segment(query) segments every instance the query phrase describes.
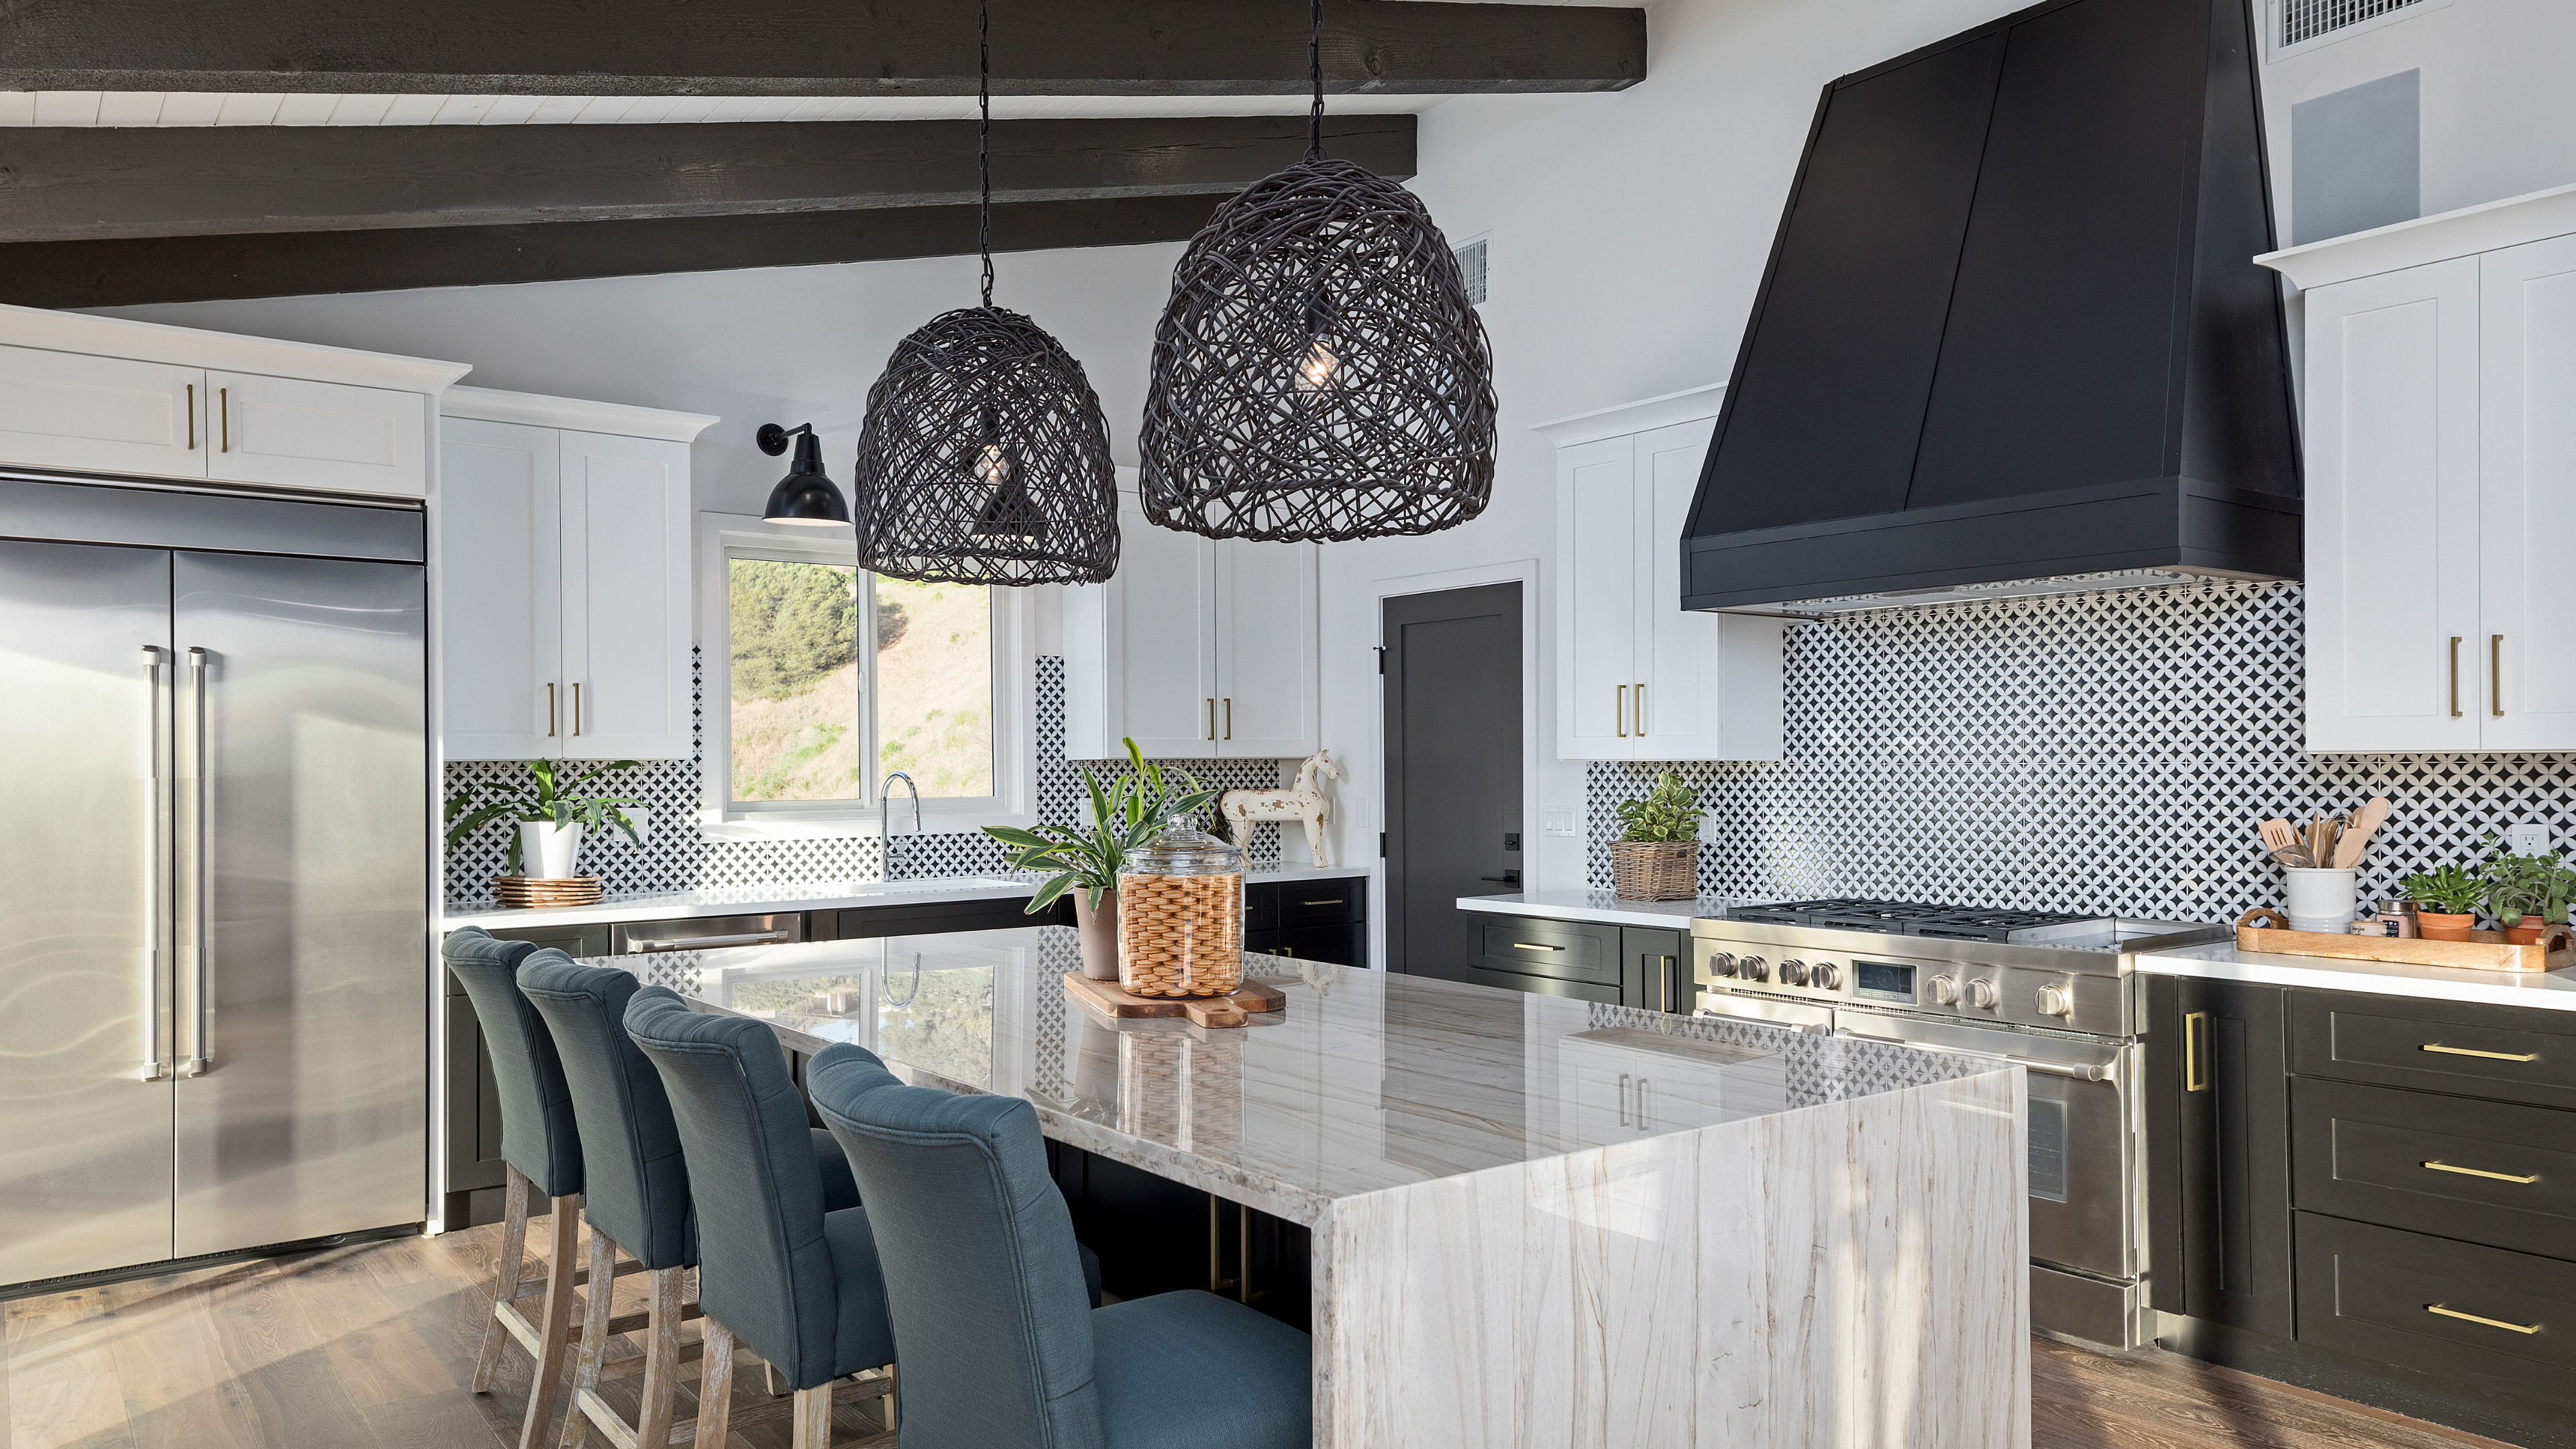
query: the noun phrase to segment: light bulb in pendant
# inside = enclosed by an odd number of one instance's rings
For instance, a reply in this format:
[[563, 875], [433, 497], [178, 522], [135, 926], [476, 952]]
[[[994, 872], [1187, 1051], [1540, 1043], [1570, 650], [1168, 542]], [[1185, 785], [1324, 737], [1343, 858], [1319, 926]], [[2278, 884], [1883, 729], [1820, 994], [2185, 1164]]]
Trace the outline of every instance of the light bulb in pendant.
[[1023, 486], [1017, 461], [1001, 443], [996, 410], [989, 406], [983, 408], [979, 443], [970, 465], [975, 478], [988, 492], [969, 536], [1008, 544], [1035, 545], [1043, 539], [1047, 522], [1038, 512]]
[[1325, 340], [1319, 337], [1312, 342], [1305, 358], [1298, 366], [1295, 387], [1301, 393], [1319, 393], [1327, 391], [1335, 385], [1341, 361]]

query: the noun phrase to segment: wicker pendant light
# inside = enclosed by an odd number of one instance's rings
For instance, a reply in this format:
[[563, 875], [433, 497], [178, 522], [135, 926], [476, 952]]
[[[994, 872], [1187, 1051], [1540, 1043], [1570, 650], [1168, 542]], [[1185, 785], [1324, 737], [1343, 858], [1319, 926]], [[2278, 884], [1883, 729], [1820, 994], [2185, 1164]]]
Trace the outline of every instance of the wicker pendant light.
[[1082, 368], [1053, 337], [1024, 315], [992, 306], [994, 275], [989, 236], [989, 42], [982, 46], [981, 216], [982, 306], [946, 312], [902, 340], [869, 395], [853, 478], [852, 514], [860, 564], [881, 575], [905, 580], [1014, 585], [1103, 582], [1116, 570], [1119, 548], [1115, 479], [1102, 410]]
[[1490, 348], [1449, 245], [1414, 194], [1352, 163], [1322, 157], [1321, 2], [1314, 0], [1309, 54], [1314, 86], [1307, 156], [1224, 203], [1193, 239], [1178, 267], [1157, 335], [1140, 443], [1142, 511], [1157, 525], [1219, 538], [1339, 541], [1438, 532], [1475, 518], [1489, 500], [1494, 469], [1495, 415]]

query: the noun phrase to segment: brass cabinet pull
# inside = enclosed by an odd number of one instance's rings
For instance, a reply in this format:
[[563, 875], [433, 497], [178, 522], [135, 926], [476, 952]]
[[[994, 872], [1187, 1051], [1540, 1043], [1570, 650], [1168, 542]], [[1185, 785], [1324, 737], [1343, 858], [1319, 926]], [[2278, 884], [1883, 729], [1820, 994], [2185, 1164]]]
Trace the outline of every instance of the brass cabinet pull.
[[2451, 636], [2449, 640], [2449, 714], [2456, 719], [2462, 715], [2459, 703], [2459, 651], [2462, 640], [2460, 636]]
[[572, 724], [571, 733], [575, 738], [583, 733], [582, 687], [580, 682], [574, 681], [571, 686]]
[[1305, 906], [1323, 906], [1344, 904], [1343, 900], [1338, 898], [1329, 900], [1310, 900], [1300, 902]]
[[2491, 657], [2490, 667], [2491, 716], [2499, 718], [2504, 717], [2501, 702], [2501, 641], [2504, 636], [2499, 633], [2491, 635], [2490, 644]]
[[546, 684], [548, 703], [548, 722], [547, 737], [552, 738], [557, 734], [557, 686], [553, 681]]
[[2208, 1090], [2210, 1083], [2204, 1074], [2206, 1065], [2201, 1056], [2200, 1043], [2210, 1015], [2206, 1012], [2193, 1012], [2184, 1017], [2185, 1075], [2185, 1092], [2198, 1092]]
[[187, 451], [194, 451], [197, 446], [197, 436], [194, 391], [193, 383], [186, 385], [186, 405]]
[[1206, 699], [1207, 714], [1206, 738], [1213, 742], [1216, 738], [1215, 705], [1215, 700], [1212, 696]]
[[1616, 687], [1614, 698], [1614, 724], [1618, 737], [1623, 738], [1628, 736], [1626, 725], [1626, 693], [1628, 686], [1623, 684]]
[[1224, 728], [1223, 739], [1231, 741], [1231, 700], [1229, 696], [1223, 700], [1224, 710]]
[[2518, 1184], [2531, 1184], [2540, 1181], [2539, 1174], [2515, 1175], [2452, 1165], [2435, 1160], [2428, 1160], [2421, 1163], [2422, 1168]]
[[1513, 947], [1517, 949], [1557, 952], [1564, 950], [1563, 946], [1526, 942], [1512, 942]]
[[2429, 1313], [2526, 1335], [2533, 1335], [2541, 1331], [2542, 1324], [2522, 1325], [2449, 1309], [2442, 1304], [2429, 1304], [2424, 1306]]
[[1646, 702], [1646, 684], [1638, 681], [1634, 686], [1634, 718], [1635, 734], [1642, 738], [1647, 732], [1645, 726]]
[[2530, 1062], [2538, 1059], [2538, 1053], [2517, 1054], [2453, 1047], [2435, 1043], [2428, 1043], [2419, 1047], [2420, 1051], [2516, 1062]]
[[219, 436], [221, 445], [218, 451], [229, 452], [229, 419], [228, 388], [219, 388]]

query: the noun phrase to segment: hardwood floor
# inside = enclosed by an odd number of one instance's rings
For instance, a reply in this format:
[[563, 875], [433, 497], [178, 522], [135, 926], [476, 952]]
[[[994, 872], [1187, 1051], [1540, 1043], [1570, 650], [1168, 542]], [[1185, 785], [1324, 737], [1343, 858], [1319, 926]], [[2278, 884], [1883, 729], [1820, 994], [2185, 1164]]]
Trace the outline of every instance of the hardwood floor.
[[[222, 1266], [0, 1305], [0, 1449], [501, 1449], [514, 1441], [527, 1387], [528, 1355], [509, 1351], [492, 1394], [475, 1397], [466, 1386], [483, 1325], [497, 1225], [439, 1237], [374, 1243], [269, 1261]], [[2155, 1351], [2111, 1359], [2042, 1340], [2033, 1342], [2034, 1449], [2345, 1449], [2452, 1449], [2493, 1443]], [[875, 1428], [867, 1406], [837, 1412], [835, 1445], [867, 1443]], [[733, 1449], [786, 1449], [789, 1428], [783, 1423], [734, 1434]], [[757, 1399], [762, 1375], [737, 1370], [737, 1404]], [[631, 1410], [632, 1378], [614, 1384], [608, 1396]], [[530, 1255], [544, 1251], [542, 1218], [531, 1227]], [[620, 1305], [643, 1286], [639, 1277], [620, 1280]]]

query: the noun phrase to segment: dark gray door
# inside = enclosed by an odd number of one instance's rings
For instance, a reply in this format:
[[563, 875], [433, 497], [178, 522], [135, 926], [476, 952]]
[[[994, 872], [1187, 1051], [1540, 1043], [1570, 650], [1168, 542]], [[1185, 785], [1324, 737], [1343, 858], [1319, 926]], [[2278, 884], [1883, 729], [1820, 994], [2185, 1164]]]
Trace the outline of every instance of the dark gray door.
[[1522, 590], [1515, 582], [1389, 598], [1382, 605], [1386, 782], [1387, 970], [1469, 981], [1468, 942], [1457, 898], [1518, 890], [1522, 860]]

